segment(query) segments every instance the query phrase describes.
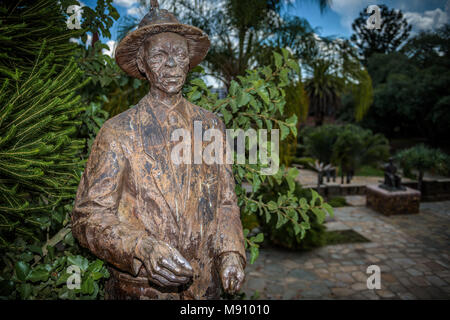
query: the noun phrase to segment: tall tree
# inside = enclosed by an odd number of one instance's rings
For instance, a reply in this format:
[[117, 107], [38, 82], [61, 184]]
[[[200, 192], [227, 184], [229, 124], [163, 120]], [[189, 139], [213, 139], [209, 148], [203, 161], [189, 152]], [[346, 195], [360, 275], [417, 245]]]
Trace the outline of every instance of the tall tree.
[[309, 98], [310, 108], [310, 112], [315, 118], [316, 125], [320, 125], [323, 123], [325, 116], [334, 116], [341, 105], [341, 97], [348, 93], [351, 97], [354, 116], [355, 121], [359, 121], [364, 117], [373, 101], [373, 94], [372, 81], [368, 72], [359, 61], [357, 53], [355, 49], [348, 40], [338, 39], [325, 39], [316, 40], [314, 45], [308, 47], [308, 55], [303, 55], [302, 59], [305, 73], [305, 89]]
[[0, 217], [0, 245], [7, 246], [9, 241], [20, 235], [25, 239], [33, 239], [45, 240], [45, 233], [41, 230], [49, 229], [55, 221], [61, 223], [64, 217], [56, 217], [53, 212], [55, 206], [63, 200], [73, 198], [79, 180], [78, 176], [82, 169], [81, 154], [84, 142], [73, 138], [77, 128], [81, 123], [76, 117], [84, 109], [75, 91], [85, 84], [80, 79], [82, 71], [71, 57], [76, 46], [68, 40], [78, 34], [67, 29], [65, 17], [57, 3], [51, 0], [23, 0], [18, 7], [15, 3], [2, 4], [0, 14], [0, 40], [7, 45], [0, 46], [0, 75], [2, 82], [0, 90]]
[[[176, 14], [180, 21], [197, 26], [206, 32], [212, 40], [211, 47], [205, 61], [208, 73], [223, 83], [228, 89], [232, 80], [241, 75], [245, 75], [245, 70], [252, 67], [268, 64], [267, 60], [272, 58], [273, 43], [279, 48], [286, 47], [293, 48], [294, 44], [299, 46], [305, 41], [300, 41], [303, 35], [313, 36], [312, 29], [304, 19], [287, 16], [281, 17], [281, 10], [290, 4], [283, 0], [164, 0], [160, 5]], [[119, 30], [122, 37], [139, 23], [137, 18], [126, 18]], [[330, 5], [330, 0], [316, 0], [322, 10]], [[142, 13], [148, 12], [148, 7], [144, 7]], [[141, 3], [148, 5], [148, 1], [141, 1]], [[262, 62], [260, 57], [268, 58]]]
[[351, 37], [351, 41], [358, 47], [365, 65], [367, 64], [367, 60], [373, 53], [390, 53], [400, 48], [408, 38], [412, 27], [408, 24], [407, 20], [403, 17], [403, 13], [399, 10], [395, 9], [390, 9], [385, 5], [379, 5], [381, 16], [381, 29], [371, 29], [367, 28], [367, 21], [372, 13], [369, 13], [365, 10], [361, 11], [358, 18], [356, 18], [352, 24], [352, 28], [354, 33]]

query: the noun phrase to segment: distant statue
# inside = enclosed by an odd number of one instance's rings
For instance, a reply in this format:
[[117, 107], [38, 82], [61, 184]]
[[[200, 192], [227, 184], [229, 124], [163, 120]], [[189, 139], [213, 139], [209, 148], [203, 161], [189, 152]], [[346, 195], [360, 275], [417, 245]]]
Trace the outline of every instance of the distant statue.
[[384, 183], [379, 186], [389, 191], [407, 190], [406, 189], [405, 187], [401, 185], [401, 177], [395, 173], [397, 173], [397, 168], [394, 164], [393, 161], [393, 157], [389, 158], [389, 162], [384, 166]]

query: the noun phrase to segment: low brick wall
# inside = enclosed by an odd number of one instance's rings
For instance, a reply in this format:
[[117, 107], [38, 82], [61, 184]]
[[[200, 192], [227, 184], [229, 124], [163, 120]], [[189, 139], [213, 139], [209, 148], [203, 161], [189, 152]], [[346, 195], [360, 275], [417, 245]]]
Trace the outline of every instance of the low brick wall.
[[[439, 201], [450, 200], [450, 179], [440, 179], [436, 180], [423, 180], [421, 201]], [[366, 195], [366, 185], [359, 185], [351, 184], [347, 185], [323, 185], [318, 189], [316, 185], [313, 189], [319, 192], [323, 196], [328, 198], [337, 197], [342, 197], [350, 195]], [[417, 189], [417, 182], [404, 182], [403, 185], [412, 189]]]
[[366, 189], [367, 200], [367, 206], [370, 207], [376, 211], [388, 216], [400, 214], [413, 214], [419, 212], [421, 193], [414, 189], [406, 188], [406, 190], [396, 191], [388, 191], [379, 187], [378, 185], [368, 185]]

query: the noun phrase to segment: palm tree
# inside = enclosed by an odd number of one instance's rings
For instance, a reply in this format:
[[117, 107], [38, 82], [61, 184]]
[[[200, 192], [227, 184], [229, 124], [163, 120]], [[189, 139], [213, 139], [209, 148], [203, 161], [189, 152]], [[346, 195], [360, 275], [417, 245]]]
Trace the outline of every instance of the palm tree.
[[360, 121], [367, 112], [373, 101], [373, 94], [372, 81], [368, 72], [364, 67], [359, 60], [355, 49], [348, 40], [327, 38], [319, 38], [314, 44], [309, 46], [307, 54], [303, 54], [302, 57], [306, 71], [309, 75], [306, 79], [305, 86], [310, 102], [310, 110], [314, 114], [316, 125], [321, 125], [326, 115], [333, 116], [338, 108], [341, 106], [341, 96], [345, 93], [351, 93], [354, 105], [354, 114], [356, 121]]
[[341, 96], [344, 86], [343, 80], [331, 72], [332, 62], [321, 59], [313, 63], [313, 76], [306, 81], [305, 86], [308, 96], [310, 105], [308, 106], [314, 115], [316, 126], [321, 126], [326, 115], [334, 115], [335, 110], [339, 108], [341, 104]]
[[333, 146], [333, 151], [332, 162], [338, 164], [341, 168], [341, 178], [343, 183], [344, 173], [347, 177], [347, 183], [349, 183], [353, 175], [357, 169], [364, 165], [377, 165], [379, 162], [387, 159], [389, 155], [389, 141], [381, 134], [373, 134], [371, 130], [364, 129], [356, 125], [350, 124], [341, 127], [336, 141]]

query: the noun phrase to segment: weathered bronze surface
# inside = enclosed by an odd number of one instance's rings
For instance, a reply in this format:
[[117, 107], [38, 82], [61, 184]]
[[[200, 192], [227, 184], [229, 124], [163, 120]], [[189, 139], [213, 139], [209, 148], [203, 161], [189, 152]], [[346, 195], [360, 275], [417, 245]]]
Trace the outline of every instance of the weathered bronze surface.
[[106, 299], [215, 299], [220, 297], [221, 284], [226, 292], [233, 293], [239, 290], [244, 278], [245, 258], [244, 240], [231, 165], [221, 164], [176, 164], [171, 161], [171, 150], [176, 142], [170, 141], [172, 130], [183, 128], [193, 133], [194, 121], [201, 121], [203, 131], [213, 127], [221, 130], [225, 138], [224, 123], [214, 114], [190, 103], [182, 97], [181, 90], [189, 70], [203, 59], [209, 47], [208, 37], [199, 29], [178, 23], [175, 16], [155, 6], [142, 21], [138, 29], [127, 36], [119, 45], [116, 52], [116, 60], [120, 67], [132, 76], [149, 79], [151, 91], [134, 107], [107, 121], [98, 133], [78, 189], [72, 217], [72, 228], [74, 236], [97, 256], [110, 264], [111, 277], [105, 288]]
[[401, 178], [400, 176], [395, 173], [397, 173], [397, 169], [394, 163], [393, 162], [393, 158], [391, 157], [388, 162], [384, 167], [384, 182], [379, 187], [389, 191], [395, 191], [406, 190], [406, 188], [405, 187], [401, 185]]

